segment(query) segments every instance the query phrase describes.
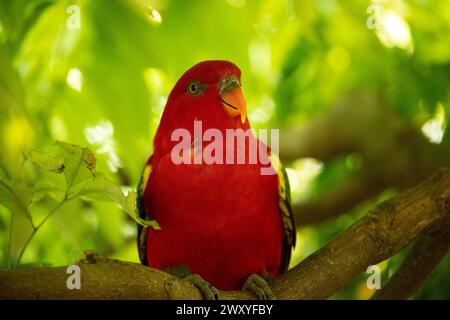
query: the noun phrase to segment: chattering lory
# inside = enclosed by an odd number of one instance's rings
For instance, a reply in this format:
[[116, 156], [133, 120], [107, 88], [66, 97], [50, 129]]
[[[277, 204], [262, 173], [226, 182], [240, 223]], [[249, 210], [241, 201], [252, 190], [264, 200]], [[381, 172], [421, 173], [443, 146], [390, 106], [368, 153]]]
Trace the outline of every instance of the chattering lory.
[[[183, 268], [195, 277], [189, 276], [207, 298], [217, 298], [214, 287], [223, 290], [236, 290], [243, 289], [254, 293], [260, 298], [274, 298], [265, 279], [276, 277], [287, 269], [295, 239], [295, 225], [290, 204], [289, 185], [286, 173], [275, 154], [252, 134], [247, 135], [244, 147], [248, 148], [247, 152], [254, 151], [255, 145], [266, 152], [255, 161], [227, 163], [227, 151], [236, 159], [242, 145], [236, 144], [227, 150], [225, 140], [227, 130], [250, 129], [244, 97], [241, 86], [241, 71], [232, 62], [215, 60], [199, 62], [182, 75], [170, 93], [153, 142], [153, 153], [146, 163], [138, 189], [138, 207], [142, 218], [156, 220], [160, 226], [160, 230], [138, 226], [138, 245], [141, 262], [151, 267], [169, 271]], [[201, 122], [203, 133], [212, 128], [223, 136], [223, 148], [217, 148], [215, 152], [223, 153], [223, 161], [179, 162], [173, 160], [173, 150], [180, 141], [172, 138], [175, 130], [182, 129], [194, 137], [194, 121]], [[186, 159], [193, 160], [196, 152], [201, 154], [213, 142], [211, 137], [200, 142], [192, 138], [190, 149]], [[261, 174], [264, 167], [274, 168], [273, 174]], [[202, 285], [203, 278], [210, 286]]]

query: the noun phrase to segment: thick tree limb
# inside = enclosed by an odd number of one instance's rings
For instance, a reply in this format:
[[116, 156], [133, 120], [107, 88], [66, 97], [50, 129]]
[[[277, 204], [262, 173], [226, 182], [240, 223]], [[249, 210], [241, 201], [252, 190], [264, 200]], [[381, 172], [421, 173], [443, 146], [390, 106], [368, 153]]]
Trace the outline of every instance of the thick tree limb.
[[[366, 269], [368, 265], [376, 264], [395, 254], [438, 221], [450, 215], [450, 172], [446, 169], [441, 169], [433, 176], [421, 184], [377, 206], [352, 226], [328, 244], [274, 281], [272, 288], [275, 295], [282, 299], [322, 299], [330, 296]], [[68, 290], [66, 286], [67, 275], [65, 267], [51, 268], [26, 268], [0, 272], [0, 299], [48, 299], [52, 298], [69, 299], [197, 299], [201, 297], [197, 289], [190, 283], [175, 278], [163, 272], [135, 264], [102, 258], [88, 253], [87, 260], [80, 262], [82, 279], [81, 290]], [[247, 299], [252, 297], [242, 292], [220, 292], [220, 299]]]
[[297, 298], [321, 299], [326, 298], [336, 292], [357, 275], [364, 271], [368, 265], [376, 264], [395, 254], [419, 235], [428, 227], [444, 216], [449, 215], [450, 207], [450, 173], [445, 169], [439, 171], [432, 177], [420, 185], [405, 192], [390, 200], [383, 202], [370, 211], [360, 220], [327, 245], [306, 259], [298, 266], [281, 276], [278, 280], [288, 291], [287, 295]]
[[[201, 293], [189, 282], [173, 277], [167, 273], [138, 264], [105, 258], [90, 250], [85, 250], [86, 258], [77, 263], [81, 270], [81, 289], [68, 289], [66, 283], [69, 276], [66, 272], [67, 267], [43, 268], [21, 268], [8, 271], [0, 272], [0, 299], [143, 299], [147, 300], [160, 299], [202, 299]], [[249, 299], [253, 297], [241, 292], [221, 292], [220, 299]]]
[[447, 216], [445, 220], [440, 221], [421, 237], [417, 241], [405, 260], [399, 268], [392, 276], [389, 281], [381, 290], [376, 292], [371, 299], [378, 300], [385, 300], [406, 299], [418, 292], [423, 285], [426, 279], [449, 250], [450, 242], [450, 220]]

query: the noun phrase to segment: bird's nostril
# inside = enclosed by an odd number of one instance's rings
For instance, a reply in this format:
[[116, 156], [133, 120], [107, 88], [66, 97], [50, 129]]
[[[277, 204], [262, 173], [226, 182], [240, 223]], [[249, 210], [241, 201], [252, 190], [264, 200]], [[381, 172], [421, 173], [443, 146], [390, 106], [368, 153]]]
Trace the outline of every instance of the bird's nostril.
[[239, 80], [234, 76], [230, 76], [232, 77], [227, 77], [220, 80], [219, 85], [219, 93], [221, 96], [227, 92], [235, 88], [240, 87], [240, 85]]

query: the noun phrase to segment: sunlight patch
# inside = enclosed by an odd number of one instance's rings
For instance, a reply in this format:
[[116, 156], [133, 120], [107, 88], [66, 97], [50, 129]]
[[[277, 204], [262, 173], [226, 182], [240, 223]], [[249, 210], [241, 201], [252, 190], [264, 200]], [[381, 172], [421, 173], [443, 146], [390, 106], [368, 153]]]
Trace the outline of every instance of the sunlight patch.
[[401, 16], [395, 12], [391, 10], [386, 9], [382, 9], [379, 13], [379, 19], [380, 19], [378, 28], [376, 28], [376, 33], [381, 43], [386, 47], [390, 48], [397, 47], [406, 51], [410, 54], [414, 53], [413, 52], [413, 44], [409, 26], [406, 20]]
[[263, 77], [269, 76], [271, 72], [271, 65], [272, 59], [270, 42], [266, 40], [260, 39], [257, 39], [250, 41], [248, 51], [252, 72]]
[[167, 78], [166, 74], [161, 69], [155, 68], [148, 68], [144, 69], [143, 74], [144, 80], [147, 87], [150, 91], [160, 93], [158, 92], [164, 91], [164, 90], [167, 86], [168, 79]]
[[32, 144], [33, 136], [33, 129], [32, 127], [25, 117], [19, 116], [12, 116], [8, 122], [6, 122], [1, 133], [4, 148], [2, 151], [4, 156], [8, 157], [12, 160], [18, 156], [22, 153], [23, 148]]
[[55, 115], [53, 116], [52, 116], [49, 123], [50, 131], [52, 135], [52, 137], [58, 140], [64, 141], [68, 139], [68, 132], [65, 124], [63, 119], [60, 117]]
[[273, 114], [275, 107], [275, 103], [272, 97], [268, 95], [262, 95], [257, 104], [248, 109], [253, 109], [254, 111], [250, 113], [249, 114], [249, 119], [251, 120], [252, 124], [260, 125], [264, 124], [268, 121], [269, 121]]
[[426, 138], [432, 143], [437, 144], [441, 143], [444, 135], [446, 126], [445, 119], [445, 111], [443, 105], [440, 103], [438, 103], [438, 107], [434, 116], [426, 122], [424, 124], [421, 129]]
[[292, 202], [298, 201], [300, 197], [306, 190], [310, 185], [315, 178], [320, 174], [323, 168], [323, 163], [317, 159], [311, 158], [303, 158], [295, 161], [290, 167], [286, 167], [286, 171], [288, 175], [289, 180], [291, 189]]
[[77, 91], [80, 92], [82, 91], [82, 75], [81, 71], [77, 68], [71, 68], [68, 73], [66, 79], [68, 86]]
[[150, 102], [152, 110], [155, 116], [153, 118], [154, 124], [158, 124], [161, 116], [163, 112], [167, 99], [166, 92], [170, 91], [170, 82], [167, 75], [161, 69], [153, 68], [146, 68], [143, 72], [143, 77], [147, 88], [150, 94]]
[[116, 152], [116, 142], [113, 137], [114, 129], [112, 123], [108, 120], [101, 120], [97, 125], [91, 126], [86, 127], [84, 131], [85, 136], [88, 142], [96, 148], [96, 152], [100, 154], [106, 154], [108, 158], [107, 162], [109, 169], [113, 172], [117, 172], [118, 168], [121, 167], [121, 162]]
[[155, 24], [161, 24], [162, 22], [162, 17], [159, 11], [150, 6], [149, 5], [146, 12], [149, 19], [149, 20]]

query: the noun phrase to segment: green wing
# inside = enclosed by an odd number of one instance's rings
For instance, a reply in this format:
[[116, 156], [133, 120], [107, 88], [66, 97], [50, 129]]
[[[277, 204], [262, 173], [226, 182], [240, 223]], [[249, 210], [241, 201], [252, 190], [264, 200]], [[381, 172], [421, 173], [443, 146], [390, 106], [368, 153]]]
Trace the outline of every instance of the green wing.
[[282, 220], [284, 236], [283, 240], [282, 257], [281, 272], [287, 271], [290, 260], [292, 248], [295, 246], [296, 238], [296, 230], [294, 216], [290, 202], [291, 202], [290, 195], [290, 186], [286, 170], [282, 165], [279, 159], [275, 154], [271, 154], [270, 158], [272, 166], [277, 172], [279, 184], [279, 203], [280, 213], [282, 217]]
[[[151, 164], [147, 163], [142, 172], [141, 177], [139, 181], [137, 190], [138, 194], [137, 199], [137, 207], [139, 211], [139, 216], [143, 219], [147, 219], [149, 218], [148, 214], [144, 208], [143, 199], [144, 201], [143, 195], [152, 169]], [[147, 256], [147, 228], [145, 228], [139, 224], [137, 226], [137, 242], [139, 257], [142, 264], [148, 265]]]

